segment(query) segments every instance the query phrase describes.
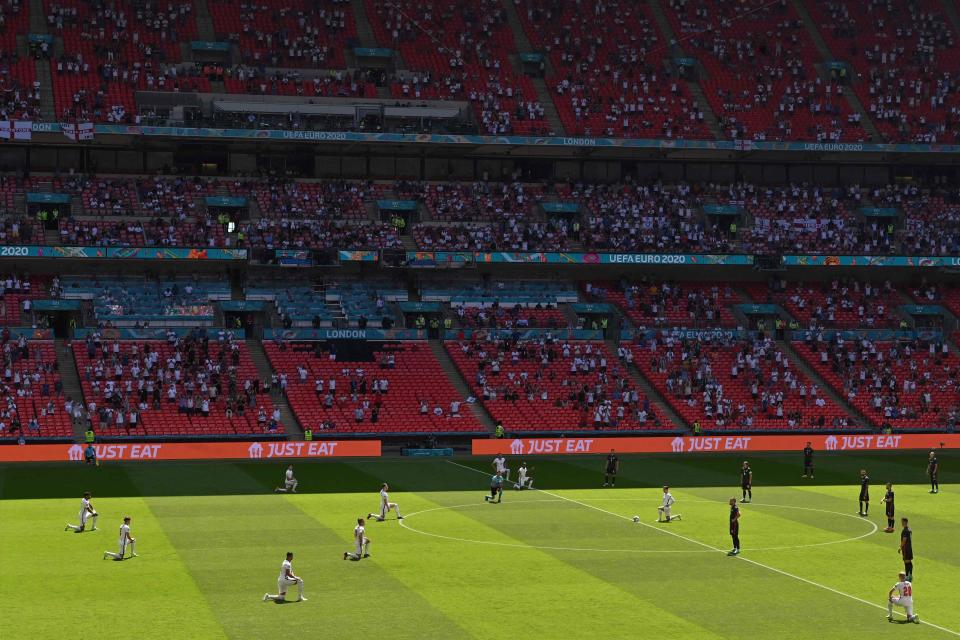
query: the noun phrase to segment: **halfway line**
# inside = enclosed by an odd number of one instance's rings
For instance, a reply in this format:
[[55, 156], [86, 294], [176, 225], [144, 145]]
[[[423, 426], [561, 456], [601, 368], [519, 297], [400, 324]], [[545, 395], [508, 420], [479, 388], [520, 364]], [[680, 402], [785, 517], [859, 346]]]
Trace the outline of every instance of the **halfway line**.
[[[841, 591], [825, 585], [739, 555], [735, 558], [756, 566], [825, 590], [872, 607], [886, 611], [886, 607]], [[540, 489], [533, 489], [542, 493], [597, 511], [622, 519], [631, 520], [629, 517], [576, 500]], [[641, 521], [638, 524], [662, 533], [670, 535], [689, 542], [721, 553], [722, 550], [711, 545]], [[949, 634], [960, 637], [960, 633], [921, 619], [921, 623]], [[485, 472], [450, 460], [445, 460], [450, 464], [484, 475], [489, 475]]]

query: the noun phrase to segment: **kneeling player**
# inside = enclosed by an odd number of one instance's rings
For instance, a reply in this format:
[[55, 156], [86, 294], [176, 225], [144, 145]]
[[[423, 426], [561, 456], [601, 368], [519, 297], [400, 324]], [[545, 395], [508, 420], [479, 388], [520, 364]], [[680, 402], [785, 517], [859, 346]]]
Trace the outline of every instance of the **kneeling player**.
[[499, 472], [491, 477], [490, 491], [490, 495], [485, 497], [485, 502], [496, 503], [500, 503], [502, 500], [502, 492], [503, 478]]
[[381, 488], [380, 493], [380, 508], [381, 510], [379, 516], [373, 513], [368, 513], [368, 519], [374, 519], [382, 523], [386, 518], [387, 513], [392, 509], [396, 512], [398, 521], [404, 519], [399, 510], [398, 504], [390, 502], [388, 493], [389, 487], [387, 483], [384, 483]]
[[123, 560], [128, 546], [131, 551], [131, 557], [139, 557], [135, 550], [135, 544], [136, 540], [132, 536], [130, 532], [130, 526], [131, 518], [128, 516], [124, 518], [123, 523], [120, 528], [119, 545], [119, 549], [117, 553], [105, 551], [103, 555], [103, 559], [111, 558], [118, 561]]
[[370, 541], [365, 536], [365, 522], [363, 518], [358, 518], [357, 525], [354, 530], [355, 553], [344, 552], [343, 557], [344, 560], [350, 559], [356, 561], [370, 557], [369, 550]]
[[298, 482], [294, 476], [293, 465], [289, 465], [285, 473], [284, 486], [275, 488], [275, 493], [296, 493], [296, 489], [298, 485]]
[[514, 488], [520, 490], [525, 489], [532, 489], [533, 479], [532, 477], [528, 475], [529, 471], [525, 462], [522, 462], [518, 470], [518, 476], [517, 483], [514, 484]]
[[[907, 621], [919, 624], [919, 618], [914, 612], [912, 598], [912, 584], [907, 578], [905, 572], [899, 572], [898, 577], [898, 581], [891, 589], [888, 594], [888, 621], [893, 621], [893, 609], [894, 605], [899, 606], [904, 608], [906, 613]], [[896, 597], [893, 593], [897, 593]]]
[[681, 520], [681, 514], [671, 515], [671, 506], [675, 503], [675, 499], [669, 491], [669, 486], [663, 486], [663, 494], [662, 505], [658, 507], [658, 522], [665, 522], [669, 523], [673, 520]]
[[92, 526], [91, 531], [97, 531], [96, 525], [98, 514], [92, 506], [90, 499], [92, 495], [90, 491], [85, 491], [81, 501], [81, 509], [79, 515], [79, 525], [66, 524], [64, 531], [72, 530], [76, 533], [81, 533], [85, 531], [87, 520], [92, 518]]
[[278, 593], [273, 595], [269, 594], [264, 594], [263, 601], [272, 600], [279, 603], [285, 602], [287, 589], [288, 587], [296, 585], [298, 588], [298, 597], [297, 601], [305, 601], [308, 599], [303, 595], [304, 583], [302, 579], [294, 574], [292, 570], [292, 561], [294, 554], [291, 552], [286, 552], [286, 559], [282, 562], [281, 572], [278, 581]]

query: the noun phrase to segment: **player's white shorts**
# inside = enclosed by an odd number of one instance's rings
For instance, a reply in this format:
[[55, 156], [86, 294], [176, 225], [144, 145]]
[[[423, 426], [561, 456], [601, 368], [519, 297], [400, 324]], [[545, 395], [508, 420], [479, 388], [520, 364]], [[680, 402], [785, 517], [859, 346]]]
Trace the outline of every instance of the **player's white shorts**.
[[662, 506], [658, 508], [658, 510], [665, 518], [665, 519], [669, 520], [671, 516], [670, 517], [671, 508], [670, 506], [664, 507]]
[[389, 511], [396, 508], [396, 503], [388, 503], [386, 504], [382, 504], [381, 507], [380, 518], [385, 519]]
[[293, 580], [289, 580], [284, 578], [278, 578], [278, 594], [282, 595], [286, 593], [288, 587], [295, 586], [297, 585], [297, 581]]
[[94, 514], [91, 513], [85, 510], [82, 510], [79, 515], [80, 526], [83, 527], [85, 526], [88, 519], [92, 518]]
[[297, 486], [298, 482], [295, 480], [286, 480], [285, 483], [285, 488], [288, 490], [293, 489]]
[[911, 619], [913, 616], [913, 609], [912, 596], [905, 596], [901, 597], [895, 596], [891, 598], [891, 605], [899, 606], [904, 608], [907, 616]]
[[128, 544], [128, 542], [124, 541], [125, 542], [121, 542], [118, 546], [118, 556], [122, 558], [124, 557], [126, 548]]
[[362, 542], [355, 542], [355, 555], [360, 556], [363, 552], [363, 545], [368, 543], [370, 541], [366, 538], [363, 538]]

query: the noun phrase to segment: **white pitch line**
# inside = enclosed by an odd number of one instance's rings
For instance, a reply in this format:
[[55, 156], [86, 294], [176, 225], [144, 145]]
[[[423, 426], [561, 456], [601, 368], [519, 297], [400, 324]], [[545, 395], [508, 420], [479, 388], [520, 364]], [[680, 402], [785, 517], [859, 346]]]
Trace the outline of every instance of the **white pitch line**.
[[[739, 555], [735, 558], [778, 574], [795, 579], [804, 583], [870, 606], [885, 611], [886, 607], [805, 578], [754, 560]], [[629, 517], [594, 506], [580, 501], [539, 489], [533, 489], [560, 499], [619, 518], [633, 521]], [[706, 543], [640, 521], [639, 524], [652, 529], [718, 552], [722, 552], [722, 550]], [[951, 635], [960, 637], [960, 632], [949, 629], [921, 619], [921, 623]], [[447, 459], [448, 463], [486, 476], [486, 472]]]
[[[408, 513], [404, 520], [400, 521], [400, 526], [410, 531], [427, 536], [451, 541], [518, 548], [579, 552], [606, 552], [640, 554], [683, 554], [714, 553], [714, 549], [686, 550], [660, 550], [597, 548], [579, 548], [538, 545], [523, 543], [511, 543], [455, 537], [422, 530], [410, 525], [409, 520], [415, 516], [438, 511], [477, 507], [484, 503], [468, 503], [459, 505], [441, 506]], [[871, 522], [872, 530], [860, 536], [825, 542], [791, 546], [748, 548], [751, 552], [764, 551], [776, 551], [795, 550], [839, 544], [856, 541], [872, 535], [878, 528]], [[509, 500], [505, 505], [554, 503], [569, 501], [565, 498], [522, 500]], [[758, 503], [751, 503], [755, 506], [764, 506], [793, 509], [799, 509], [846, 517], [843, 513], [817, 509]], [[613, 498], [597, 498], [590, 501], [635, 502], [640, 499]], [[703, 503], [718, 504], [717, 500], [685, 500], [684, 503]], [[862, 519], [855, 516], [848, 516], [861, 523]]]

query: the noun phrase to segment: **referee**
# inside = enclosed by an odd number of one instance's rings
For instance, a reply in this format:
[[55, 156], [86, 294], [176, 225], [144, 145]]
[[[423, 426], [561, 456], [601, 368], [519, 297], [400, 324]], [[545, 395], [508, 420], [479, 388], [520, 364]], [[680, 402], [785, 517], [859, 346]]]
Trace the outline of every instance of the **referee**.
[[814, 451], [812, 447], [811, 442], [807, 442], [803, 450], [804, 469], [802, 478], [809, 478], [813, 479], [814, 477], [813, 457]]
[[733, 544], [733, 549], [726, 555], [731, 556], [737, 556], [740, 552], [739, 527], [739, 521], [741, 514], [737, 504], [737, 499], [733, 496], [729, 501], [730, 508], [729, 519], [729, 530]]
[[927, 471], [930, 481], [931, 487], [930, 494], [936, 494], [939, 492], [939, 483], [938, 479], [939, 467], [939, 463], [935, 451], [931, 450], [929, 454]]

